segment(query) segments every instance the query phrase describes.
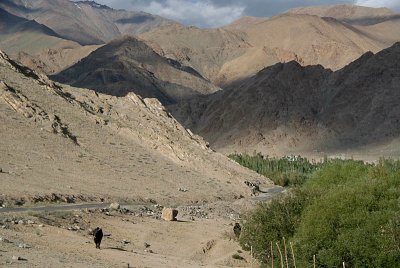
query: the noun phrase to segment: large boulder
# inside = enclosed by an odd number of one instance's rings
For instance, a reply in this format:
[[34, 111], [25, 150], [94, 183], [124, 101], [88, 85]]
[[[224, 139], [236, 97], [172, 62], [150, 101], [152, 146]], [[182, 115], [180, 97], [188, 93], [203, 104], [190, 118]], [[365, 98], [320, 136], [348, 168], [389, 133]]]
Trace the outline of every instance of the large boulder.
[[120, 204], [118, 203], [111, 203], [109, 207], [110, 210], [119, 210], [120, 208]]
[[176, 221], [176, 218], [178, 214], [178, 210], [171, 208], [164, 208], [162, 211], [162, 219], [166, 221]]

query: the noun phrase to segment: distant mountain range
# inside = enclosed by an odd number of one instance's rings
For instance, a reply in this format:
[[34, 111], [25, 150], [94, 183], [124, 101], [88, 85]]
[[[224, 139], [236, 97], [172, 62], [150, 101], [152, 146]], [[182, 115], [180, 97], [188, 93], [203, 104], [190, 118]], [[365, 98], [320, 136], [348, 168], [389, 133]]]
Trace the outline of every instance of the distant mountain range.
[[83, 1], [73, 2], [69, 0], [45, 0], [41, 1], [33, 0], [4, 0], [0, 2], [0, 7], [12, 14], [29, 20], [33, 20], [46, 26], [51, 29], [63, 38], [77, 42], [83, 45], [96, 45], [103, 44], [113, 39], [122, 35], [133, 35], [144, 32], [161, 25], [172, 24], [177, 24], [174, 22], [157, 16], [142, 12], [137, 12], [121, 10], [115, 10], [107, 6], [98, 4], [92, 1]]
[[270, 18], [257, 18], [245, 17], [221, 29], [199, 29], [174, 25], [156, 28], [139, 36], [161, 54], [177, 60], [184, 64], [192, 67], [204, 76], [220, 86], [224, 87], [253, 75], [265, 67], [280, 62], [286, 62], [294, 60], [304, 66], [320, 64], [327, 68], [335, 70], [342, 68], [368, 51], [377, 52], [400, 40], [400, 22], [399, 15], [387, 9], [379, 9], [345, 5], [334, 6], [312, 7], [292, 10], [280, 15]]

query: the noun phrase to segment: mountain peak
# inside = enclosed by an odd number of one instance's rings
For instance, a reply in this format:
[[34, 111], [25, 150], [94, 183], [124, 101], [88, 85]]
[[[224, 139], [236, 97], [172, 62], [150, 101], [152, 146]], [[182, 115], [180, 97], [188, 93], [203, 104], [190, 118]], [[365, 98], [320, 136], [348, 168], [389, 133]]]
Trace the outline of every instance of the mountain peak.
[[100, 4], [94, 1], [86, 0], [82, 1], [75, 1], [74, 3], [79, 5], [79, 4], [91, 6], [92, 8], [105, 9], [113, 10], [112, 8], [106, 5]]

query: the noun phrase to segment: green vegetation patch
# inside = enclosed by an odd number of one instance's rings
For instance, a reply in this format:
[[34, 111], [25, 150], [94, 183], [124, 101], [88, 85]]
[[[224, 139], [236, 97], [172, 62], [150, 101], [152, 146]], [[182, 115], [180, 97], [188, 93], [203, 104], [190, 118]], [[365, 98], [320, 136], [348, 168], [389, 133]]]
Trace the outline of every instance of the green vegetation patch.
[[[400, 161], [382, 160], [376, 164], [370, 164], [360, 161], [335, 159], [325, 161], [319, 164], [314, 164], [304, 172], [285, 160], [281, 162], [273, 159], [272, 163], [285, 163], [289, 170], [305, 174], [305, 179], [285, 195], [268, 203], [260, 204], [256, 210], [245, 217], [240, 242], [243, 248], [247, 250], [253, 248], [254, 255], [266, 267], [270, 267], [273, 259], [275, 267], [280, 267], [281, 263], [289, 262], [289, 267], [294, 267], [294, 262], [299, 267], [313, 267], [315, 261], [316, 267], [343, 267], [343, 263], [348, 267], [398, 267], [400, 260]], [[285, 172], [284, 168], [279, 171]], [[309, 162], [302, 159], [305, 163]]]
[[323, 163], [311, 162], [307, 159], [300, 156], [289, 156], [281, 158], [269, 158], [268, 156], [264, 156], [259, 153], [253, 156], [247, 155], [235, 154], [228, 156], [241, 165], [253, 170], [260, 174], [270, 178], [276, 184], [281, 186], [298, 185], [302, 184], [308, 177], [312, 173]]

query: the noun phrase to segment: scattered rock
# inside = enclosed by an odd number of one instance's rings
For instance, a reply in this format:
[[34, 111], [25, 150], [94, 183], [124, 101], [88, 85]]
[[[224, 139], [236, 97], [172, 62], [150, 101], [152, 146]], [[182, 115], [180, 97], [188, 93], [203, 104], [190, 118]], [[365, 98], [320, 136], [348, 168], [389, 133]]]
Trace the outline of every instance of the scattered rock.
[[6, 243], [12, 243], [10, 240], [6, 239], [7, 238], [0, 237], [0, 241]]
[[74, 226], [66, 228], [71, 231], [77, 231], [82, 230], [84, 229], [79, 226], [76, 225]]
[[188, 192], [188, 189], [181, 187], [178, 189], [180, 192]]
[[145, 248], [149, 248], [151, 245], [145, 242], [144, 241], [144, 246]]
[[27, 224], [35, 224], [35, 222], [31, 220], [29, 220], [28, 219]]
[[171, 208], [164, 208], [162, 211], [162, 216], [161, 218], [166, 221], [176, 221], [176, 218], [178, 214], [178, 210]]
[[17, 223], [20, 225], [22, 225], [26, 223], [22, 220], [19, 220]]
[[114, 210], [119, 210], [120, 208], [120, 204], [118, 203], [111, 203], [109, 207], [109, 209]]
[[153, 253], [155, 253], [150, 249], [145, 249], [144, 252]]
[[32, 248], [30, 245], [21, 243], [21, 244], [18, 245], [19, 248], [22, 248], [27, 249]]
[[124, 245], [131, 243], [131, 242], [125, 239], [121, 241]]
[[12, 256], [12, 260], [25, 261], [27, 261], [27, 259], [19, 256]]

